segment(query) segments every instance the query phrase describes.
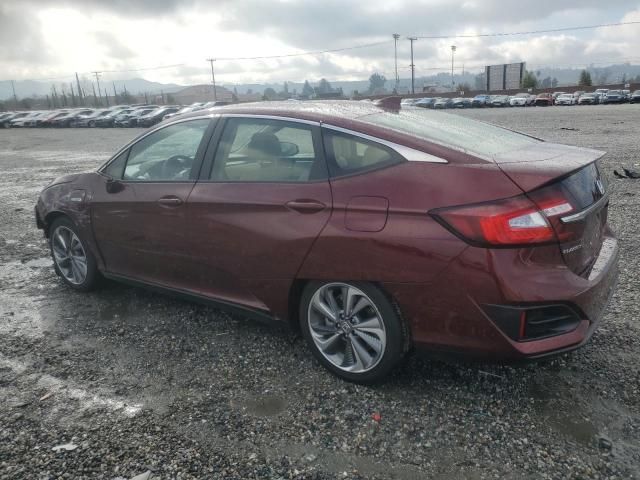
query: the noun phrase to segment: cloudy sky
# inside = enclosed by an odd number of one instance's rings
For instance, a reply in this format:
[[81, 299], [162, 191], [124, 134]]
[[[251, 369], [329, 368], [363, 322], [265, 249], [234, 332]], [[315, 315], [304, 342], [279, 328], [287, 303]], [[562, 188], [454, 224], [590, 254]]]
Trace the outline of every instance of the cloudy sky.
[[[526, 31], [619, 22], [640, 21], [640, 0], [539, 0], [532, 2], [509, 0], [413, 0], [110, 0], [0, 0], [0, 80], [65, 78], [74, 72], [117, 71], [174, 65], [169, 68], [132, 72], [103, 73], [106, 80], [139, 77], [155, 81], [188, 84], [209, 82], [210, 72], [206, 57], [216, 57], [216, 77], [221, 84], [316, 80], [322, 77], [338, 80], [365, 79], [373, 72], [379, 72], [390, 78], [394, 77], [392, 33], [399, 33], [398, 58], [400, 77], [409, 77], [409, 36], [451, 35]], [[427, 75], [450, 68], [451, 43], [457, 44], [456, 64], [471, 71], [485, 64], [526, 61], [529, 67], [619, 63], [625, 61], [640, 63], [640, 24], [619, 27], [526, 36], [418, 40], [415, 44], [416, 75]], [[228, 58], [278, 55], [348, 47], [383, 42], [376, 46], [338, 52], [278, 59], [234, 60]]]

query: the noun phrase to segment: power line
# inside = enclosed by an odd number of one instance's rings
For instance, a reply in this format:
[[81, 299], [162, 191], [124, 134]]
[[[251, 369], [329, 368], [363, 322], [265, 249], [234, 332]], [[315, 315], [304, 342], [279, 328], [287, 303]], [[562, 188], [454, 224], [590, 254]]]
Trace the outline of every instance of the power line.
[[421, 35], [416, 37], [420, 39], [443, 39], [466, 38], [496, 37], [505, 36], [534, 35], [534, 34], [553, 33], [569, 31], [585, 30], [590, 29], [611, 27], [640, 24], [640, 21], [630, 21], [628, 22], [622, 22], [602, 24], [581, 26], [567, 27], [552, 29], [515, 32], [485, 33], [487, 34], [466, 34], [444, 35]]
[[310, 56], [328, 53], [333, 53], [352, 50], [366, 48], [388, 44], [391, 42], [389, 40], [372, 43], [340, 48], [316, 51], [311, 51], [287, 54], [262, 56], [246, 57], [217, 57], [216, 60], [234, 61], [249, 60], [273, 59], [280, 58], [285, 58], [303, 56]]

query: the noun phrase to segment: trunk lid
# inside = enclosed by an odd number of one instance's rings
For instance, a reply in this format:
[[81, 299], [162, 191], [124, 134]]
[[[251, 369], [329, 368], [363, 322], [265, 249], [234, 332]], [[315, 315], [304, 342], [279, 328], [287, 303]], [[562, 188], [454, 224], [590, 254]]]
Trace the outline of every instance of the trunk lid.
[[608, 209], [608, 186], [600, 171], [597, 160], [603, 156], [604, 152], [594, 150], [547, 143], [540, 143], [518, 151], [499, 155], [494, 158], [500, 169], [529, 196], [543, 211], [545, 202], [552, 198], [563, 198], [571, 205], [572, 211], [547, 216], [560, 240], [559, 248], [566, 263], [572, 271], [587, 278], [602, 246], [606, 229]]

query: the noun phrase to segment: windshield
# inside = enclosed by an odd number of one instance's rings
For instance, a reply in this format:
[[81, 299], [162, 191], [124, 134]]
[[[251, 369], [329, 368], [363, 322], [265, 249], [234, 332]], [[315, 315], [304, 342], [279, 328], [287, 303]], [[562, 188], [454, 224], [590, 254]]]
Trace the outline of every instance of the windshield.
[[402, 111], [397, 114], [388, 112], [372, 114], [357, 118], [360, 121], [402, 132], [429, 141], [484, 157], [489, 157], [506, 152], [538, 143], [540, 140], [485, 123], [448, 113], [426, 110], [409, 111]]

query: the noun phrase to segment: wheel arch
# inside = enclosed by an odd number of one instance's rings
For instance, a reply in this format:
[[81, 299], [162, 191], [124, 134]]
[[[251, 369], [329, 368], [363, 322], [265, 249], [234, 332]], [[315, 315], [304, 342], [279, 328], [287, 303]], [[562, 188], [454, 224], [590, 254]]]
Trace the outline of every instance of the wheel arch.
[[[290, 328], [296, 332], [300, 332], [300, 317], [299, 315], [302, 293], [307, 285], [312, 282], [319, 281], [325, 282], [336, 281], [333, 280], [297, 279], [295, 279], [291, 286], [289, 291], [287, 320]], [[375, 281], [364, 281], [379, 289], [382, 293], [389, 301], [393, 307], [401, 321], [404, 335], [404, 342], [403, 349], [405, 353], [411, 349], [412, 345], [412, 336], [411, 325], [407, 318], [403, 313], [399, 304], [390, 292], [386, 289], [382, 283]]]
[[59, 210], [53, 210], [55, 211], [48, 212], [45, 216], [43, 220], [43, 230], [46, 238], [49, 238], [50, 232], [50, 226], [59, 218], [63, 217], [68, 219], [75, 224], [72, 218], [67, 214]]

